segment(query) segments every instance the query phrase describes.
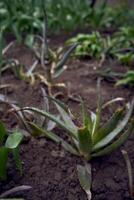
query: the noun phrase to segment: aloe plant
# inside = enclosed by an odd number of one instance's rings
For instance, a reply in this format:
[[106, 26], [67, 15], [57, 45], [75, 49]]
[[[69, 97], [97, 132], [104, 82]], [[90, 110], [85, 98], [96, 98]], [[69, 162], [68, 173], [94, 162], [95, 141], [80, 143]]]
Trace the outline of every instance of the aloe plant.
[[[112, 152], [121, 146], [127, 139], [133, 131], [134, 127], [134, 120], [131, 121], [129, 128], [125, 131], [127, 125], [132, 115], [134, 104], [134, 100], [130, 103], [129, 103], [124, 107], [117, 110], [106, 123], [102, 124], [101, 120], [102, 116], [102, 112], [104, 108], [117, 101], [122, 101], [122, 98], [117, 98], [110, 101], [102, 105], [101, 102], [101, 98], [98, 94], [98, 100], [96, 112], [92, 112], [88, 113], [83, 102], [82, 103], [82, 110], [83, 122], [81, 126], [77, 126], [70, 115], [70, 112], [66, 106], [61, 102], [52, 97], [48, 97], [52, 100], [60, 114], [60, 118], [54, 117], [56, 116], [49, 112], [43, 111], [39, 109], [32, 107], [25, 107], [21, 110], [29, 110], [35, 113], [45, 117], [51, 120], [57, 124], [61, 128], [66, 131], [67, 134], [70, 139], [70, 142], [67, 141], [53, 132], [39, 126], [39, 125], [32, 122], [28, 122], [28, 125], [33, 132], [33, 133], [37, 133], [46, 137], [52, 140], [57, 143], [60, 143], [64, 149], [75, 155], [83, 158], [87, 162], [94, 158], [98, 157], [103, 156]], [[85, 166], [78, 166], [77, 168], [79, 180], [82, 187], [87, 194], [88, 199], [91, 199], [91, 194], [90, 190], [91, 186], [91, 170], [89, 166], [85, 162]]]
[[8, 134], [8, 133], [3, 123], [1, 121], [0, 124], [0, 179], [6, 179], [7, 175], [7, 167], [8, 157], [9, 153], [12, 153], [17, 167], [20, 171], [22, 174], [22, 168], [21, 161], [19, 155], [19, 145], [21, 142], [23, 138], [23, 136], [20, 132], [15, 130], [13, 133]]

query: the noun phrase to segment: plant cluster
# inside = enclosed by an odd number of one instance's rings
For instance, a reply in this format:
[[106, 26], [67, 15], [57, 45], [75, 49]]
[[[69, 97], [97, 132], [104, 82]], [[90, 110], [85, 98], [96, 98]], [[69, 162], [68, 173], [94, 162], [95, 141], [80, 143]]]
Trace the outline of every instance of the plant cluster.
[[75, 44], [77, 43], [78, 45], [75, 51], [75, 56], [82, 57], [88, 56], [88, 57], [100, 59], [105, 58], [113, 58], [117, 59], [121, 62], [125, 64], [132, 64], [134, 60], [133, 40], [133, 37], [134, 31], [133, 27], [124, 27], [119, 30], [119, 31], [115, 33], [111, 36], [102, 36], [98, 31], [94, 31], [90, 34], [79, 34], [75, 37], [72, 38], [67, 41], [67, 44]]
[[[48, 14], [49, 24], [49, 28], [51, 32], [58, 32], [62, 30], [68, 31], [82, 27], [85, 23], [85, 27], [100, 28], [114, 28], [122, 26], [122, 24], [128, 25], [132, 25], [134, 13], [133, 9], [126, 5], [120, 6], [115, 9], [110, 8], [107, 4], [107, 0], [103, 0], [99, 7], [88, 0], [68, 0], [64, 1], [60, 0], [46, 0], [45, 3]], [[32, 34], [36, 32], [41, 30], [43, 24], [44, 18], [42, 11], [42, 8], [44, 4], [44, 0], [23, 0], [23, 2], [19, 0], [10, 1], [6, 0], [1, 0], [0, 5], [0, 17], [1, 21], [0, 23], [1, 29], [7, 32], [11, 32], [15, 35], [18, 40], [22, 40], [21, 33], [25, 33]]]
[[[38, 78], [48, 86], [48, 95], [42, 87], [42, 91], [44, 102], [41, 109], [33, 107], [25, 107], [21, 108], [9, 102], [5, 102], [11, 105], [11, 110], [17, 114], [28, 134], [34, 137], [43, 136], [54, 141], [72, 154], [81, 157], [85, 164], [77, 166], [78, 177], [81, 185], [87, 195], [88, 200], [91, 200], [91, 189], [92, 177], [90, 161], [95, 158], [109, 154], [121, 146], [128, 138], [132, 133], [134, 129], [134, 120], [132, 117], [134, 106], [134, 100], [117, 109], [107, 121], [103, 122], [103, 111], [112, 104], [125, 99], [120, 98], [113, 99], [103, 104], [100, 92], [100, 83], [98, 80], [97, 94], [98, 96], [97, 107], [95, 111], [88, 110], [80, 98], [81, 106], [81, 114], [82, 122], [77, 125], [78, 119], [74, 117], [68, 107], [62, 102], [56, 99], [52, 94], [51, 90], [52, 86], [60, 86], [61, 84], [57, 84], [56, 79], [63, 73], [66, 68], [66, 62], [74, 50], [77, 57], [86, 56], [103, 60], [106, 58], [116, 58], [126, 64], [132, 63], [134, 58], [133, 49], [133, 39], [134, 29], [131, 27], [120, 28], [119, 31], [110, 36], [102, 36], [98, 31], [94, 31], [90, 34], [80, 34], [76, 37], [69, 40], [67, 44], [72, 46], [63, 54], [63, 47], [55, 51], [49, 48], [47, 37], [48, 27], [52, 30], [64, 29], [68, 30], [81, 25], [85, 19], [87, 24], [93, 27], [110, 27], [114, 19], [107, 16], [111, 12], [110, 8], [107, 12], [106, 0], [102, 2], [100, 9], [95, 7], [96, 1], [90, 1], [73, 0], [69, 1], [56, 0], [53, 4], [53, 0], [47, 0], [46, 7], [48, 11], [48, 15], [49, 25], [47, 22], [47, 18], [43, 0], [27, 0], [29, 1], [14, 0], [12, 5], [8, 0], [0, 1], [0, 18], [2, 19], [0, 23], [1, 28], [0, 37], [0, 74], [7, 69], [12, 68], [17, 76], [24, 80], [30, 80], [31, 84], [35, 82], [35, 78]], [[19, 146], [24, 136], [17, 130], [10, 131], [6, 129], [4, 124], [0, 121], [0, 179], [5, 179], [7, 174], [7, 164], [9, 155], [11, 152], [18, 168], [22, 174], [22, 167], [19, 155]], [[7, 51], [11, 48], [14, 42], [4, 47], [3, 42], [3, 37], [5, 32], [13, 32], [18, 41], [22, 42], [22, 33], [26, 33], [25, 41], [26, 45], [32, 49], [36, 58], [35, 61], [28, 71], [25, 71], [24, 67], [17, 61], [13, 59], [6, 60], [4, 56]], [[129, 83], [134, 84], [134, 71], [129, 71], [124, 77], [124, 79], [118, 82], [117, 85]], [[57, 126], [65, 132], [67, 137], [62, 137], [56, 134], [54, 129]], [[49, 109], [49, 101], [54, 104], [59, 114], [52, 114]], [[42, 74], [35, 70], [38, 65], [42, 67]], [[3, 95], [1, 95], [0, 100], [4, 101]], [[41, 35], [36, 34], [41, 29]], [[20, 189], [30, 189], [24, 187]], [[10, 194], [9, 190], [6, 194]], [[43, 7], [43, 11], [40, 9]], [[0, 197], [4, 197], [5, 194]]]

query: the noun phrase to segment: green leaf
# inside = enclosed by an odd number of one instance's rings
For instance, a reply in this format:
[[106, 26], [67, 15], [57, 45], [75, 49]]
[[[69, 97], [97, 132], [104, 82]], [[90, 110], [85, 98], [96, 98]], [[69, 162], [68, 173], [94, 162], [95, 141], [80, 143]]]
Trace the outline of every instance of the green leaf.
[[70, 55], [75, 49], [77, 46], [77, 44], [73, 44], [75, 45], [72, 45], [69, 49], [64, 55], [62, 59], [60, 60], [55, 69], [55, 73], [53, 74], [53, 78], [56, 78], [61, 75], [62, 72], [66, 69], [65, 66], [64, 66], [68, 59]]
[[71, 131], [69, 127], [68, 129], [68, 125], [67, 125], [56, 117], [48, 112], [44, 111], [41, 110], [33, 107], [25, 107], [21, 109], [24, 110], [30, 110], [38, 114], [48, 118], [53, 121], [62, 128], [70, 133], [72, 137], [76, 138], [75, 134], [73, 134], [75, 133]]
[[43, 128], [43, 129], [35, 124], [31, 122], [29, 122], [30, 128], [33, 130], [34, 134], [32, 132], [32, 135], [37, 135], [35, 136], [39, 135], [43, 135], [48, 138], [57, 143], [61, 143], [62, 147], [66, 150], [75, 155], [79, 155], [79, 154], [76, 148], [69, 144], [60, 137], [58, 136], [54, 133], [50, 131], [47, 131], [47, 130]]
[[132, 114], [133, 109], [134, 105], [134, 100], [133, 100], [128, 110], [128, 111], [125, 116], [113, 131], [111, 132], [104, 138], [95, 145], [94, 144], [93, 150], [96, 150], [105, 146], [111, 142], [115, 137], [119, 135], [120, 132], [124, 129], [128, 122]]
[[86, 163], [85, 166], [78, 165], [77, 167], [77, 171], [80, 184], [84, 191], [86, 192], [88, 200], [91, 200], [91, 183], [92, 179], [91, 174], [91, 167], [90, 165]]
[[122, 119], [123, 115], [123, 109], [121, 110], [119, 110], [114, 114], [113, 115], [109, 121], [101, 128], [97, 131], [96, 135], [94, 135], [93, 140], [94, 144], [95, 144], [100, 141], [111, 132], [115, 129], [121, 119]]
[[5, 127], [3, 123], [1, 121], [0, 123], [0, 145], [2, 145], [4, 141], [4, 137], [6, 136], [7, 132]]
[[82, 108], [83, 118], [83, 122], [84, 126], [88, 128], [90, 130], [92, 130], [93, 125], [92, 120], [89, 114], [88, 113], [83, 101], [82, 102]]
[[22, 163], [20, 157], [19, 151], [19, 147], [18, 146], [12, 150], [13, 152], [14, 159], [17, 167], [19, 170], [22, 176]]
[[101, 94], [100, 89], [101, 91], [100, 87], [100, 83], [101, 79], [98, 79], [97, 84], [97, 95], [98, 93], [97, 102], [97, 107], [96, 116], [93, 124], [92, 135], [93, 136], [97, 134], [98, 129], [100, 125], [101, 111], [102, 110], [101, 105], [101, 100], [102, 102], [101, 97], [101, 96], [100, 92]]
[[134, 119], [131, 124], [131, 127], [124, 133], [115, 141], [110, 145], [101, 150], [96, 153], [93, 153], [91, 156], [91, 158], [97, 157], [99, 156], [103, 156], [112, 152], [121, 146], [128, 138], [132, 133], [134, 129]]
[[69, 130], [70, 128], [70, 130], [76, 138], [77, 134], [77, 128], [73, 122], [70, 116], [59, 104], [55, 103], [56, 106], [64, 122], [68, 128]]
[[7, 171], [6, 173], [7, 168], [8, 154], [8, 149], [5, 147], [1, 147], [0, 150], [0, 179], [5, 180], [7, 175]]
[[9, 135], [6, 141], [5, 146], [10, 149], [15, 149], [17, 146], [18, 148], [18, 146], [22, 140], [23, 139], [23, 135], [19, 132], [16, 132], [15, 130], [15, 132]]
[[90, 156], [92, 147], [92, 143], [91, 134], [87, 128], [88, 127], [82, 127], [84, 128], [79, 128], [78, 131], [78, 136], [79, 148], [82, 155], [88, 160], [90, 159]]

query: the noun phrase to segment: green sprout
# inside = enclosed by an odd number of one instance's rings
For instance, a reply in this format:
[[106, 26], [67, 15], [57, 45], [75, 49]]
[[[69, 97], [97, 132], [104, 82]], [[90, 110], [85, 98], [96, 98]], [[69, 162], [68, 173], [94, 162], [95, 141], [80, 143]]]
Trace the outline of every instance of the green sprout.
[[19, 146], [23, 138], [23, 135], [19, 132], [16, 130], [9, 134], [4, 125], [1, 121], [0, 123], [0, 179], [6, 179], [7, 175], [7, 167], [8, 157], [9, 153], [12, 153], [17, 167], [20, 171], [22, 174], [22, 168], [21, 161], [19, 155]]

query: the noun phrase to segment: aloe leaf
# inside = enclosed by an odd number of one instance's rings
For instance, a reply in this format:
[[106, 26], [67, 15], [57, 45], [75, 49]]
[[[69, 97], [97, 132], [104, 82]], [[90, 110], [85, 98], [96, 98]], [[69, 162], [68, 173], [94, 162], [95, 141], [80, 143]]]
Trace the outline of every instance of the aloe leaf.
[[124, 98], [119, 97], [114, 99], [113, 99], [109, 101], [102, 105], [102, 109], [103, 109], [112, 104], [120, 101], [124, 101]]
[[93, 136], [96, 134], [98, 129], [100, 125], [101, 111], [102, 110], [101, 105], [101, 101], [100, 86], [100, 81], [102, 80], [98, 79], [97, 84], [97, 92], [98, 96], [97, 99], [98, 99], [97, 103], [97, 107], [96, 116], [93, 124], [92, 135]]
[[94, 135], [93, 140], [94, 144], [95, 144], [100, 141], [107, 135], [115, 129], [121, 119], [122, 119], [123, 115], [123, 109], [121, 110], [119, 110], [114, 114], [113, 115], [109, 121], [101, 128], [97, 131], [96, 135]]
[[77, 134], [77, 127], [76, 127], [68, 113], [60, 106], [56, 103], [55, 104], [64, 122], [68, 128], [69, 130], [70, 128], [70, 130], [76, 138]]
[[90, 130], [92, 130], [92, 126], [93, 126], [92, 120], [89, 114], [88, 113], [83, 101], [82, 102], [82, 107], [83, 119], [83, 123], [85, 127], [86, 127]]
[[56, 103], [63, 109], [67, 112], [68, 112], [68, 108], [64, 103], [57, 99], [52, 96], [50, 96], [46, 95], [47, 98], [52, 101]]
[[77, 168], [78, 178], [81, 186], [86, 193], [87, 195], [87, 199], [90, 200], [91, 200], [91, 183], [92, 179], [91, 174], [91, 167], [90, 165], [86, 163], [85, 166], [78, 165]]
[[119, 133], [124, 129], [128, 122], [131, 116], [133, 110], [134, 104], [134, 100], [133, 100], [130, 106], [128, 111], [125, 116], [113, 131], [110, 133], [108, 135], [95, 145], [94, 144], [93, 150], [96, 150], [105, 146], [111, 142], [116, 136], [118, 136]]
[[92, 147], [92, 142], [91, 135], [88, 129], [86, 128], [88, 127], [85, 127], [78, 129], [78, 136], [79, 148], [82, 155], [88, 160], [90, 159], [90, 155]]
[[1, 121], [0, 123], [0, 145], [2, 145], [4, 140], [4, 138], [6, 135], [7, 134], [6, 129], [3, 123]]
[[8, 149], [5, 147], [1, 147], [0, 150], [0, 179], [5, 180], [7, 175], [6, 168], [7, 168], [8, 154]]
[[99, 156], [103, 156], [112, 152], [121, 146], [128, 138], [132, 133], [134, 129], [134, 119], [131, 124], [131, 127], [124, 133], [115, 141], [110, 145], [101, 150], [96, 153], [91, 154], [91, 158], [97, 157]]
[[18, 146], [11, 151], [13, 151], [13, 155], [16, 165], [19, 170], [22, 176], [22, 163], [20, 157], [19, 151], [19, 147]]
[[60, 137], [58, 136], [54, 133], [50, 131], [47, 131], [47, 130], [43, 128], [43, 129], [40, 127], [31, 122], [29, 124], [31, 129], [33, 130], [32, 135], [37, 135], [35, 136], [43, 135], [48, 138], [57, 143], [61, 143], [62, 147], [66, 150], [75, 155], [79, 155], [78, 151], [75, 149], [77, 148], [75, 148], [69, 144]]
[[7, 141], [6, 139], [5, 147], [10, 148], [8, 149], [13, 149], [17, 148], [21, 141], [22, 141], [23, 137], [23, 135], [19, 132], [16, 131], [14, 132], [8, 136]]
[[77, 44], [73, 44], [75, 45], [72, 45], [69, 49], [64, 55], [62, 59], [60, 60], [55, 69], [55, 73], [53, 74], [53, 78], [56, 78], [61, 75], [61, 73], [65, 70], [65, 66], [64, 65], [68, 59], [70, 55], [75, 49], [77, 46]]
[[48, 112], [44, 111], [41, 110], [33, 107], [25, 107], [21, 109], [24, 110], [31, 110], [31, 111], [43, 116], [48, 118], [53, 121], [62, 128], [70, 133], [72, 137], [75, 137], [74, 132], [71, 131], [69, 127], [68, 129], [68, 125], [67, 125], [56, 117]]

